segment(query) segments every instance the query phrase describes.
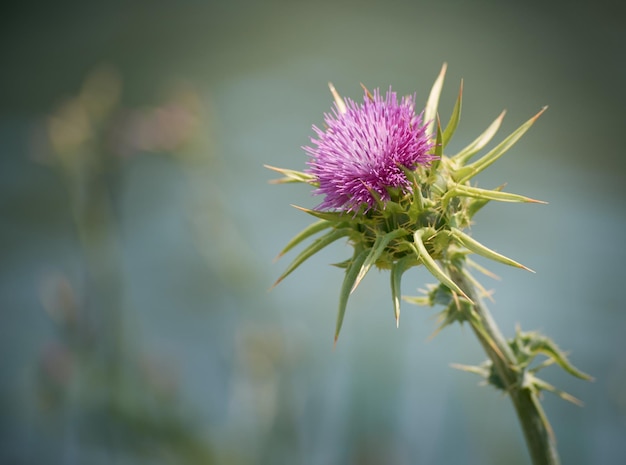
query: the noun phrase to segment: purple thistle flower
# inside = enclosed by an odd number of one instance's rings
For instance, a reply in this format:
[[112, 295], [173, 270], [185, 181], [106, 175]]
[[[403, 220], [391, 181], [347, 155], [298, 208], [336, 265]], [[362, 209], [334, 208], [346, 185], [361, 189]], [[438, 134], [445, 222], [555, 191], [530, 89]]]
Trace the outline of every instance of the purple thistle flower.
[[384, 98], [375, 90], [373, 96], [365, 92], [364, 103], [360, 105], [349, 99], [345, 99], [346, 107], [343, 113], [336, 103], [332, 114], [325, 114], [326, 131], [313, 126], [318, 138], [310, 138], [314, 147], [303, 147], [310, 157], [308, 172], [316, 177], [320, 185], [313, 194], [326, 196], [318, 209], [334, 209], [357, 212], [364, 204], [366, 211], [376, 206], [376, 196], [385, 201], [390, 199], [389, 188], [398, 189], [403, 192], [411, 191], [411, 183], [400, 166], [414, 171], [419, 165], [428, 165], [435, 157], [428, 153], [433, 146], [426, 133], [426, 128], [422, 120], [422, 114], [415, 115], [415, 96], [404, 97], [398, 102], [397, 94], [390, 89]]

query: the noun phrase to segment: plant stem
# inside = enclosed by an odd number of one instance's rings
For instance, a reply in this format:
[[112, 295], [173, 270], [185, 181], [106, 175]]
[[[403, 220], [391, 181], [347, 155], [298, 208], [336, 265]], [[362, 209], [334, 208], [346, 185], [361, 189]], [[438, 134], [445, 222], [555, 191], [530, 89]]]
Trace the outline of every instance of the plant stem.
[[523, 375], [517, 367], [517, 361], [509, 345], [475, 290], [474, 286], [461, 269], [450, 267], [449, 272], [452, 279], [474, 302], [473, 308], [475, 313], [472, 317], [468, 318], [473, 330], [491, 361], [513, 403], [524, 434], [533, 465], [559, 465], [560, 461], [556, 447], [556, 441], [551, 427], [535, 392], [529, 388], [523, 385]]

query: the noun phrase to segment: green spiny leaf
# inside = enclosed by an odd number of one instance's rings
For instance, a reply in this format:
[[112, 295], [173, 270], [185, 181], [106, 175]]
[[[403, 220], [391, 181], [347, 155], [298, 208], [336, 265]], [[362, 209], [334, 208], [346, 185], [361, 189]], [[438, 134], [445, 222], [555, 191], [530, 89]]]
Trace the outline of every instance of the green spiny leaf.
[[407, 235], [407, 231], [403, 229], [396, 229], [384, 235], [377, 237], [372, 247], [371, 247], [368, 255], [361, 267], [351, 290], [353, 292], [370, 269], [380, 257], [391, 240]]
[[566, 392], [557, 388], [549, 383], [529, 374], [528, 373], [529, 381], [536, 390], [547, 391], [557, 395], [563, 399], [576, 405], [580, 406], [584, 405], [582, 401]]
[[546, 355], [550, 358], [564, 370], [570, 374], [581, 379], [588, 380], [594, 379], [589, 375], [579, 370], [570, 363], [566, 355], [550, 338], [536, 333], [521, 333], [530, 339], [528, 347], [532, 352], [533, 354], [542, 353]]
[[431, 177], [435, 176], [439, 168], [443, 154], [443, 138], [439, 116], [440, 115], [436, 115], [436, 137], [433, 155], [436, 157], [430, 165], [429, 171]]
[[497, 160], [513, 146], [535, 122], [548, 107], [544, 107], [538, 113], [523, 124], [507, 137], [493, 149], [478, 160], [456, 171], [453, 176], [459, 184], [468, 180], [485, 169]]
[[334, 224], [330, 221], [326, 220], [320, 220], [308, 226], [290, 240], [287, 245], [283, 248], [275, 259], [276, 260], [283, 256], [285, 254], [304, 240], [313, 235], [323, 230], [332, 226]]
[[517, 194], [502, 192], [499, 190], [489, 190], [461, 184], [457, 184], [450, 188], [442, 200], [445, 206], [452, 196], [463, 196], [486, 200], [492, 200], [506, 202], [512, 202], [535, 203], [546, 204], [546, 202], [537, 200]]
[[430, 272], [433, 276], [450, 289], [473, 303], [472, 301], [454, 281], [444, 273], [434, 260], [429, 254], [423, 242], [422, 237], [425, 231], [424, 229], [420, 229], [414, 233], [414, 243], [415, 251], [420, 261]]
[[481, 135], [457, 154], [452, 157], [452, 160], [456, 162], [458, 165], [462, 166], [477, 153], [488, 144], [490, 140], [494, 137], [498, 130], [507, 111], [503, 111]]
[[[469, 204], [467, 208], [467, 213], [469, 218], [473, 218], [473, 216], [487, 204], [488, 204], [490, 200], [482, 199], [473, 199]], [[505, 184], [501, 185], [492, 190], [500, 192], [505, 186]]]
[[480, 272], [484, 275], [496, 280], [500, 280], [501, 278], [500, 277], [481, 265], [467, 257], [465, 261], [469, 268], [470, 267], [475, 269]]
[[476, 374], [488, 380], [490, 373], [489, 366], [481, 365], [477, 366], [473, 365], [469, 365], [459, 364], [454, 363], [449, 365], [453, 368], [470, 373]]
[[[466, 268], [464, 271], [465, 276], [476, 289], [478, 293], [480, 298], [487, 298], [493, 302], [494, 300], [492, 296], [493, 292], [486, 289]], [[468, 265], [469, 267], [469, 262]]]
[[415, 222], [419, 214], [424, 208], [424, 198], [421, 191], [421, 186], [418, 180], [418, 176], [416, 171], [409, 170], [409, 169], [402, 165], [399, 166], [403, 171], [406, 177], [410, 180], [412, 184], [413, 200], [410, 204], [409, 210], [407, 212], [411, 220]]
[[438, 105], [447, 68], [447, 62], [442, 65], [441, 71], [431, 89], [424, 111], [423, 123], [427, 124], [427, 129], [426, 133], [430, 138], [433, 134], [435, 118], [437, 113]]
[[519, 263], [488, 248], [460, 230], [456, 228], [450, 228], [450, 234], [463, 246], [475, 253], [489, 259], [508, 265], [524, 269], [534, 273], [534, 271]]
[[269, 182], [273, 184], [292, 183], [305, 183], [316, 186], [318, 185], [315, 176], [302, 172], [294, 170], [279, 168], [268, 165], [263, 166], [269, 169], [278, 172], [284, 175], [286, 177], [273, 180]]
[[455, 132], [457, 127], [460, 120], [462, 105], [463, 81], [462, 79], [461, 82], [459, 92], [452, 114], [448, 123], [443, 133], [442, 144], [443, 148], [445, 148], [451, 139]]
[[272, 288], [279, 284], [279, 283], [296, 269], [305, 261], [310, 257], [335, 241], [350, 234], [352, 230], [348, 228], [343, 228], [341, 229], [334, 229], [326, 234], [317, 239], [300, 253], [291, 263], [284, 272], [277, 280], [272, 287]]
[[391, 283], [391, 288], [396, 325], [399, 326], [400, 307], [401, 285], [401, 279], [404, 272], [409, 269], [415, 258], [407, 255], [392, 264], [390, 275]]
[[407, 302], [411, 303], [415, 305], [424, 306], [432, 306], [430, 300], [428, 296], [406, 296], [402, 297], [402, 299]]
[[291, 206], [299, 210], [321, 219], [326, 220], [337, 223], [343, 220], [347, 222], [350, 220], [350, 217], [343, 212], [333, 212], [313, 210], [298, 206], [292, 204]]
[[367, 249], [359, 251], [355, 250], [352, 262], [346, 270], [340, 293], [339, 305], [334, 340], [335, 344], [336, 344], [341, 328], [351, 290], [361, 267], [369, 252]]

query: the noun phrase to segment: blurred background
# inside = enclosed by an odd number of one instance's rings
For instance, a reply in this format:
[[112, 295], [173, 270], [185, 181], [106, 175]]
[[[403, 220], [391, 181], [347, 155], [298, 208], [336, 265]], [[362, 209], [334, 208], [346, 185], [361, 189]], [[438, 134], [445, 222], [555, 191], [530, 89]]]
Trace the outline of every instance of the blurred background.
[[[511, 402], [470, 374], [451, 369], [450, 363], [478, 364], [485, 359], [469, 328], [453, 325], [432, 339], [438, 310], [404, 305], [399, 328], [395, 329], [387, 273], [372, 272], [351, 299], [338, 345], [331, 344], [342, 271], [327, 265], [348, 258], [351, 249], [339, 242], [315, 257], [269, 293], [268, 289], [293, 256], [271, 263], [283, 244], [312, 220], [289, 204], [313, 208], [319, 201], [302, 185], [272, 186], [267, 181], [275, 177], [263, 164], [303, 170], [312, 124], [319, 124], [332, 102], [326, 83], [331, 80], [342, 95], [361, 99], [360, 84], [416, 94], [422, 104], [443, 62], [449, 65], [440, 110], [447, 122], [462, 77], [465, 85], [463, 119], [449, 150], [454, 153], [475, 138], [506, 107], [500, 139], [548, 104], [550, 109], [508, 155], [478, 178], [481, 188], [508, 183], [507, 190], [548, 201], [546, 206], [492, 204], [480, 213], [471, 234], [482, 242], [537, 270], [537, 275], [492, 265], [502, 281], [482, 280], [494, 292], [493, 315], [508, 337], [516, 326], [549, 334], [595, 382], [589, 384], [549, 368], [545, 379], [584, 401], [583, 409], [546, 394], [543, 403], [557, 435], [563, 463], [623, 464], [626, 460], [626, 319], [623, 294], [625, 250], [623, 115], [626, 76], [624, 14], [613, 2], [381, 1], [350, 2], [232, 1], [21, 2], [2, 9], [0, 34], [0, 464], [528, 464], [529, 460]], [[419, 270], [404, 275], [403, 293], [416, 296], [433, 279]]]

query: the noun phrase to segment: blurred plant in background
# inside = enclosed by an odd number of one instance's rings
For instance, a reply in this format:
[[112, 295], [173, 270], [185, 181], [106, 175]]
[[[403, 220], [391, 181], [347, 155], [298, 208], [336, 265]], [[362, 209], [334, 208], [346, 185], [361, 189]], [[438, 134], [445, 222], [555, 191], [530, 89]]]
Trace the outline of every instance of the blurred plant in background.
[[[175, 85], [157, 105], [127, 106], [122, 97], [122, 80], [115, 68], [103, 65], [88, 75], [78, 95], [67, 100], [47, 119], [45, 144], [39, 143], [39, 160], [57, 173], [67, 193], [67, 207], [71, 210], [79, 257], [78, 278], [54, 269], [43, 278], [39, 291], [42, 304], [55, 330], [55, 337], [41, 343], [36, 386], [40, 425], [62, 444], [60, 464], [75, 460], [82, 464], [104, 456], [104, 464], [116, 460], [136, 463], [251, 464], [280, 455], [287, 460], [298, 454], [291, 383], [300, 357], [298, 350], [288, 353], [282, 328], [273, 323], [243, 324], [233, 308], [258, 310], [258, 297], [251, 295], [259, 274], [227, 204], [227, 197], [216, 180], [228, 177], [213, 149], [216, 119], [193, 87], [188, 84]], [[137, 314], [150, 308], [136, 308], [131, 297], [135, 277], [129, 275], [128, 232], [138, 229], [124, 224], [130, 167], [143, 157], [168, 160], [167, 173], [185, 186], [182, 221], [185, 225], [190, 251], [204, 268], [197, 270], [188, 256], [164, 263], [167, 280], [184, 280], [183, 296], [172, 297], [178, 307], [201, 305], [204, 317], [191, 317], [189, 309], [174, 307], [169, 314], [187, 321], [167, 338], [171, 345], [184, 336], [184, 350], [194, 346], [197, 335], [180, 334], [200, 319], [204, 324], [201, 346], [192, 353], [207, 353], [209, 364], [193, 364], [193, 370], [207, 370], [212, 378], [206, 380], [200, 406], [187, 390], [199, 381], [182, 378], [181, 363], [168, 362], [159, 349], [146, 351], [141, 339], [144, 329]], [[148, 199], [155, 221], [168, 214], [158, 202]], [[161, 244], [149, 245], [149, 254]], [[169, 289], [154, 289], [156, 296]], [[147, 280], [154, 280], [154, 269]]]
[[63, 273], [51, 273], [41, 285], [42, 302], [56, 329], [56, 340], [43, 344], [38, 378], [39, 406], [46, 414], [46, 422], [67, 446], [67, 453], [84, 463], [101, 454], [113, 460], [125, 458], [132, 462], [141, 457], [174, 463], [215, 464], [213, 446], [206, 431], [199, 431], [190, 407], [180, 401], [175, 368], [163, 362], [157, 354], [142, 355], [133, 326], [124, 297], [124, 258], [119, 238], [119, 197], [124, 165], [129, 158], [144, 153], [167, 154], [182, 161], [198, 150], [204, 122], [198, 95], [190, 88], [178, 89], [164, 102], [153, 108], [127, 108], [122, 105], [122, 81], [115, 69], [104, 65], [89, 75], [78, 95], [65, 101], [48, 120], [49, 156], [46, 160], [64, 181], [81, 251], [83, 273], [80, 282], [73, 282]]

